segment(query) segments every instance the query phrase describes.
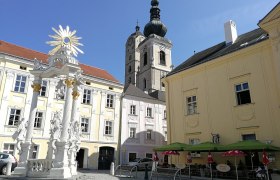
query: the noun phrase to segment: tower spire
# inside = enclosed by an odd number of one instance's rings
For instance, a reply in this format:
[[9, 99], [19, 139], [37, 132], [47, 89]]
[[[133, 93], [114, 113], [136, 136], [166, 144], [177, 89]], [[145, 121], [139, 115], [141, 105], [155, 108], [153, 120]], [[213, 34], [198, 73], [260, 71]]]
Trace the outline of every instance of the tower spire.
[[159, 6], [159, 1], [157, 0], [151, 0], [151, 6], [152, 6], [150, 10], [150, 22], [146, 24], [145, 28], [144, 29], [144, 35], [147, 37], [152, 34], [155, 34], [159, 36], [164, 37], [167, 31], [167, 29], [165, 25], [160, 21], [160, 10], [158, 4]]
[[138, 18], [137, 20], [136, 31], [137, 33], [140, 29], [138, 22]]

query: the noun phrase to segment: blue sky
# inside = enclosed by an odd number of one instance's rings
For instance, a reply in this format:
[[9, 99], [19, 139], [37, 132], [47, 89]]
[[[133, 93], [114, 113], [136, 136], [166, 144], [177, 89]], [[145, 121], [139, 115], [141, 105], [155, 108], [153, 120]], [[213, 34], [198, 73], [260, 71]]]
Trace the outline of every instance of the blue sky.
[[[77, 57], [80, 62], [106, 70], [114, 76], [122, 83], [124, 79], [125, 43], [130, 34], [134, 32], [137, 18], [142, 32], [145, 25], [149, 20], [150, 0], [109, 0], [105, 1], [99, 0], [47, 0], [43, 1], [33, 0], [0, 0], [0, 39], [12, 43], [38, 51], [46, 53], [52, 48], [44, 42], [51, 40], [48, 35], [54, 34], [51, 28], [53, 27], [57, 29], [59, 25], [65, 26], [69, 25], [71, 29], [77, 30], [77, 36], [83, 37], [81, 41], [84, 45], [81, 49], [86, 53]], [[172, 57], [173, 64], [177, 66], [193, 54], [194, 51], [198, 52], [225, 40], [224, 35], [223, 23], [231, 19], [235, 21], [237, 25], [237, 30], [239, 35], [258, 28], [257, 23], [261, 19], [280, 1], [276, 0], [169, 0], [160, 0], [161, 18], [162, 22], [167, 26], [168, 30], [166, 37], [173, 42]]]

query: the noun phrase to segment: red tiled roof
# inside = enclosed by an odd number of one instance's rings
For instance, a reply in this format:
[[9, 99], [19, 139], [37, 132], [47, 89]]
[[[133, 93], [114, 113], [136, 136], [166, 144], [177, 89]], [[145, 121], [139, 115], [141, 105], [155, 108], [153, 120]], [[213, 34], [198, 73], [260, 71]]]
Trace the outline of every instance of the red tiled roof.
[[[44, 53], [39, 52], [26, 48], [19, 46], [0, 40], [0, 52], [15, 56], [21, 57], [29, 60], [33, 60], [35, 58], [42, 61], [42, 62], [47, 64], [48, 62], [48, 55]], [[79, 63], [81, 64], [79, 64], [84, 74], [95, 77], [99, 78], [104, 79], [118, 83], [120, 82], [116, 79], [110, 74], [105, 70]]]

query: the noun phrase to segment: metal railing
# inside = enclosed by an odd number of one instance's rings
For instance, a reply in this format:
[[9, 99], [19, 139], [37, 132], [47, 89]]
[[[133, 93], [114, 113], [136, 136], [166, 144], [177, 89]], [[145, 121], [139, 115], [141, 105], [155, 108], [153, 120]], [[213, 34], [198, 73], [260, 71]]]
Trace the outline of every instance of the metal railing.
[[[138, 168], [137, 166], [121, 165], [118, 165], [115, 169], [115, 176], [120, 177], [135, 178], [137, 178], [137, 174]], [[135, 176], [133, 174], [134, 172]]]

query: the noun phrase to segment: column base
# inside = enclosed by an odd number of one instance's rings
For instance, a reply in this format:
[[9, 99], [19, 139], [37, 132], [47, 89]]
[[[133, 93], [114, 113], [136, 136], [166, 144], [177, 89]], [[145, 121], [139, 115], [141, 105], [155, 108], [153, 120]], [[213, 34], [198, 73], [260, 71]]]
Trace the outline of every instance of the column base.
[[63, 167], [59, 168], [53, 168], [50, 170], [50, 174], [46, 177], [50, 178], [55, 179], [60, 179], [71, 178], [72, 176], [71, 172], [69, 167]]

